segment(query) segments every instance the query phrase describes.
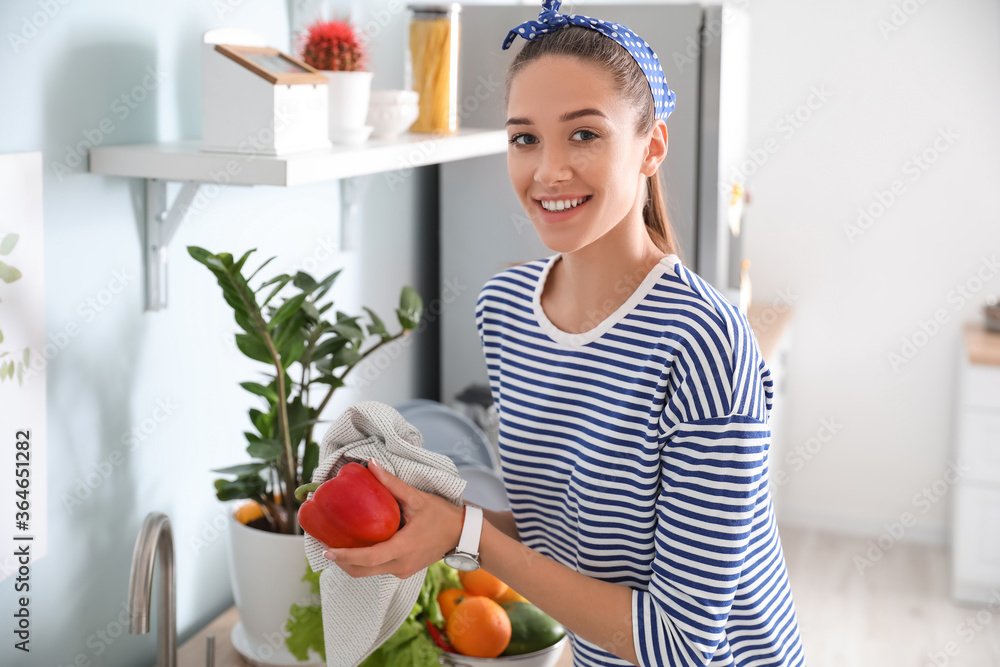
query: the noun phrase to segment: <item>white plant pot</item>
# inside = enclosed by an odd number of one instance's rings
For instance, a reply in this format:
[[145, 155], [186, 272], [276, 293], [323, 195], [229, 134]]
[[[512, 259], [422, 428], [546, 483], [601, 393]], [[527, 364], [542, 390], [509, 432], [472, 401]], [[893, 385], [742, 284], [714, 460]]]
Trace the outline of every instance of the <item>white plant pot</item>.
[[365, 126], [369, 107], [373, 72], [367, 71], [322, 71], [329, 79], [329, 108], [331, 137], [345, 132], [358, 131]]
[[[301, 580], [306, 571], [307, 564], [304, 547], [304, 535], [279, 534], [248, 527], [234, 517], [235, 507], [229, 513], [229, 556], [231, 581], [240, 622], [234, 630], [234, 640], [241, 630], [239, 651], [252, 662], [265, 665], [318, 664], [312, 661], [305, 663], [297, 662], [284, 643], [287, 633], [285, 627], [293, 602], [302, 605], [319, 604], [319, 596], [312, 594], [309, 582]], [[312, 654], [319, 664], [323, 664], [318, 655]]]

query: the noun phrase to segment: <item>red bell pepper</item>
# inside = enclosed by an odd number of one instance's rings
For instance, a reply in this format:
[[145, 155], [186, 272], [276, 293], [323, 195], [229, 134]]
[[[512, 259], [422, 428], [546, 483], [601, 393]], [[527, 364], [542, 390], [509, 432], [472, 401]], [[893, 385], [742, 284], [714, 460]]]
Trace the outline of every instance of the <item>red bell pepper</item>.
[[364, 465], [354, 462], [349, 462], [340, 468], [336, 476], [321, 483], [314, 483], [301, 486], [296, 489], [296, 497], [304, 497], [309, 491], [316, 490], [311, 499], [304, 501], [298, 511], [298, 520], [304, 531], [331, 548], [348, 548], [370, 546], [388, 539], [400, 528], [401, 512], [398, 502]]

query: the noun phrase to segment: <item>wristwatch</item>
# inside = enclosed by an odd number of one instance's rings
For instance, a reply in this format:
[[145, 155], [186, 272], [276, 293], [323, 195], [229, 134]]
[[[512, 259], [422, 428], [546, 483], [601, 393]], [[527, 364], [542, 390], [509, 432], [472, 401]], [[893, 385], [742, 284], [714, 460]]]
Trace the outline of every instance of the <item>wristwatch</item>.
[[483, 517], [483, 512], [481, 508], [470, 504], [464, 504], [463, 526], [459, 542], [456, 548], [448, 552], [443, 559], [446, 564], [458, 570], [469, 571], [479, 569], [479, 547], [482, 529]]

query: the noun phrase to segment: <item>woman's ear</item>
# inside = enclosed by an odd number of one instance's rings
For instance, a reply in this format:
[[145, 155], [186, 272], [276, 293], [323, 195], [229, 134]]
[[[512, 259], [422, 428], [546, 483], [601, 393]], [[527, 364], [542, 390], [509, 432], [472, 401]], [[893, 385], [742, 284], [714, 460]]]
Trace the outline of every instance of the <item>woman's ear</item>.
[[646, 149], [645, 158], [643, 162], [641, 170], [644, 175], [650, 176], [656, 173], [661, 162], [665, 159], [668, 148], [668, 134], [666, 124], [663, 119], [658, 118], [654, 122], [654, 126]]

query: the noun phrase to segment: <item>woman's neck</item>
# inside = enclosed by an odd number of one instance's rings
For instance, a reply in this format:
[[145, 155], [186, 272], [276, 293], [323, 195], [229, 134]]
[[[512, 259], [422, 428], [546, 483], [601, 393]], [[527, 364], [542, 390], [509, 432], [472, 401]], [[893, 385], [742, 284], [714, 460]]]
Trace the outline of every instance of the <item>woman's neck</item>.
[[592, 329], [614, 312], [630, 297], [653, 268], [666, 254], [650, 238], [644, 223], [624, 220], [601, 238], [575, 251], [563, 253], [550, 270], [543, 292], [543, 307], [553, 323], [569, 333], [581, 333]]

